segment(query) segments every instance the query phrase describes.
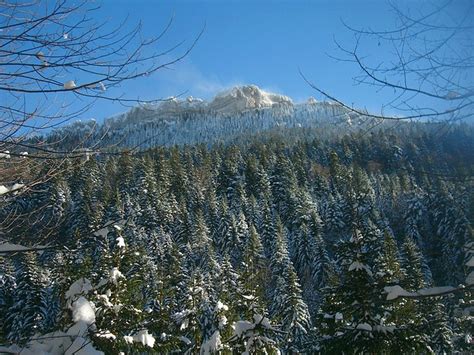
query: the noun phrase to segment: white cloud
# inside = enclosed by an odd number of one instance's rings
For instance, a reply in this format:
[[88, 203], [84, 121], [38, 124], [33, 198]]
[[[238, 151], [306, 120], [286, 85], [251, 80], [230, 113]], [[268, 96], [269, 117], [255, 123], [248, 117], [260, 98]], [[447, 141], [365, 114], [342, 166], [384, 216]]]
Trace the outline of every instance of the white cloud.
[[218, 93], [233, 86], [240, 85], [245, 82], [236, 79], [226, 82], [222, 81], [218, 75], [212, 74], [211, 75], [205, 74], [195, 65], [191, 61], [188, 60], [175, 64], [172, 68], [165, 69], [159, 73], [156, 77], [160, 87], [167, 92], [160, 92], [164, 97], [173, 96], [185, 92], [184, 96], [192, 96], [205, 99], [209, 99], [213, 97]]

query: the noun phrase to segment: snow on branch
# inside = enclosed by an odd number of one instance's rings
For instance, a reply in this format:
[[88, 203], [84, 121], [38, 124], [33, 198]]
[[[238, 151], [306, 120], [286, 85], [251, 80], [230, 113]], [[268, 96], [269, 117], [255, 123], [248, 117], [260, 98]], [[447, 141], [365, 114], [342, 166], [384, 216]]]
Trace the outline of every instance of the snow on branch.
[[470, 284], [466, 286], [460, 286], [456, 288], [449, 286], [436, 287], [421, 289], [417, 291], [413, 292], [407, 291], [399, 285], [391, 286], [384, 287], [384, 290], [387, 294], [386, 300], [394, 300], [398, 298], [416, 298], [431, 297], [442, 296], [450, 294], [468, 289], [474, 288], [474, 284]]

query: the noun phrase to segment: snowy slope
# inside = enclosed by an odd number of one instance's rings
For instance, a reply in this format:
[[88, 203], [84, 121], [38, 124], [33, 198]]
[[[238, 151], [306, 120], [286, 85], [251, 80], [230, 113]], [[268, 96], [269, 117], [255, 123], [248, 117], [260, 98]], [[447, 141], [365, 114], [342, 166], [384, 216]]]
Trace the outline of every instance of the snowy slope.
[[143, 105], [135, 107], [127, 112], [105, 120], [104, 124], [98, 125], [94, 122], [77, 122], [54, 133], [78, 139], [91, 132], [95, 132], [92, 138], [106, 137], [103, 144], [112, 144], [121, 146], [146, 148], [159, 145], [176, 145], [221, 141], [229, 141], [239, 135], [252, 134], [278, 127], [313, 127], [324, 123], [350, 125], [365, 121], [365, 119], [332, 102], [319, 102], [312, 98], [303, 103], [295, 103], [287, 96], [264, 91], [254, 85], [236, 86], [219, 94], [210, 101], [189, 97], [185, 99], [172, 98], [157, 105]]

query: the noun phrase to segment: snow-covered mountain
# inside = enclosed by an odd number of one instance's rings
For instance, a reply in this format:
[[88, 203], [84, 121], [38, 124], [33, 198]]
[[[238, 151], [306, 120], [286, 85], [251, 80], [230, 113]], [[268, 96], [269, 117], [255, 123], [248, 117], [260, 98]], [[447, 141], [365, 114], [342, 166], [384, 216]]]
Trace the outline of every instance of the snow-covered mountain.
[[366, 121], [366, 118], [351, 112], [337, 103], [315, 100], [313, 97], [302, 103], [295, 103], [287, 96], [267, 92], [254, 85], [236, 86], [217, 95], [210, 101], [189, 97], [185, 99], [172, 98], [156, 105], [141, 105], [133, 108], [127, 112], [107, 119], [99, 125], [94, 122], [77, 122], [54, 133], [78, 139], [93, 131], [93, 138], [101, 138], [104, 144], [131, 147], [139, 146], [141, 149], [159, 145], [165, 146], [201, 143], [210, 143], [218, 141], [227, 142], [238, 136], [257, 133], [277, 127], [312, 127], [326, 123], [348, 125], [359, 124]]

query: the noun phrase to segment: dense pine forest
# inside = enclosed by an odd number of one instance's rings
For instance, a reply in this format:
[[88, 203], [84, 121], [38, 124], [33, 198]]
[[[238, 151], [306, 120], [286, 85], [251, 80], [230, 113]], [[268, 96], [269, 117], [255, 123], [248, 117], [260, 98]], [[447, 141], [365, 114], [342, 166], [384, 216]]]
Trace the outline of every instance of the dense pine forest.
[[[268, 132], [235, 143], [156, 148], [133, 154], [104, 154], [65, 162], [61, 169], [27, 192], [1, 200], [0, 218], [6, 227], [2, 233], [23, 245], [44, 245], [44, 249], [29, 252], [0, 254], [0, 340], [6, 351], [36, 354], [56, 349], [67, 354], [172, 353], [269, 353], [329, 353], [445, 353], [472, 351], [472, 291], [469, 287], [472, 247], [474, 140], [473, 125], [410, 124], [389, 128], [323, 134], [307, 127]], [[449, 286], [457, 289], [442, 296], [426, 297], [420, 290]], [[398, 286], [415, 297], [388, 297], [388, 291]], [[37, 173], [50, 172], [46, 162]]]

